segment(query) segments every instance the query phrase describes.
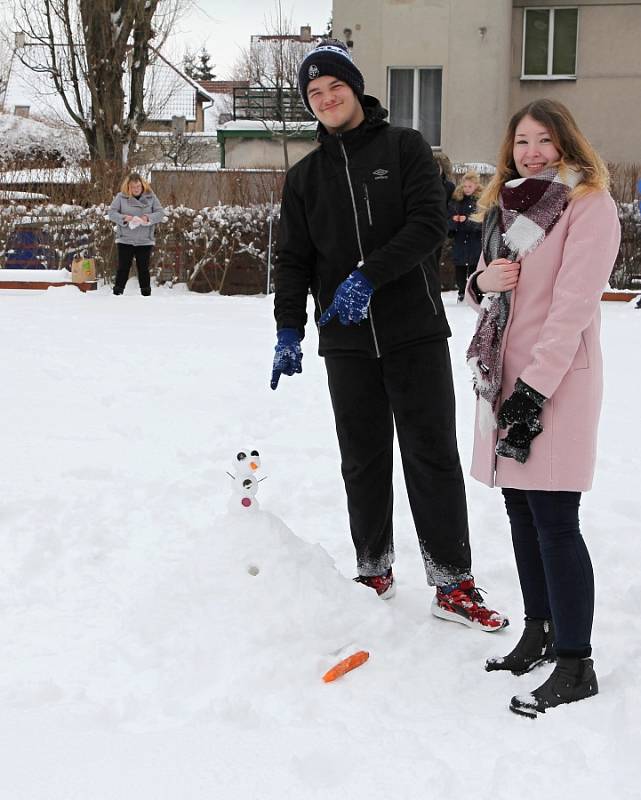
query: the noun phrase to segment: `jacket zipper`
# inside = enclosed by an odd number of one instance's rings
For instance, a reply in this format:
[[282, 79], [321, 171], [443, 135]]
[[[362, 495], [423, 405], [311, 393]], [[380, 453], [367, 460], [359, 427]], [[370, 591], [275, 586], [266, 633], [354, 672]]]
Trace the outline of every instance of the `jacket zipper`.
[[[363, 264], [365, 260], [362, 245], [358, 220], [358, 216], [353, 187], [349, 170], [349, 160], [340, 134], [338, 134], [338, 139], [343, 155], [345, 163], [345, 170], [352, 203], [356, 233], [361, 262]], [[370, 303], [368, 315], [372, 332], [377, 359], [381, 357], [380, 350], [378, 344], [375, 328], [372, 308]]]
[[[318, 306], [319, 314], [322, 314], [323, 310], [321, 304], [320, 293], [321, 295], [321, 287], [322, 285], [321, 280], [319, 275], [318, 291], [317, 289], [316, 297], [316, 301]], [[320, 332], [320, 327], [317, 323], [317, 327]]]
[[373, 227], [373, 223], [370, 204], [368, 188], [367, 183], [363, 184], [364, 191], [364, 195], [366, 203], [367, 210], [369, 223], [370, 227]]
[[425, 268], [423, 263], [421, 262], [420, 267], [421, 265], [421, 270], [423, 275], [427, 293], [429, 299], [432, 305], [434, 311], [434, 315], [437, 316], [438, 314], [437, 308], [430, 291], [428, 280], [425, 272]]

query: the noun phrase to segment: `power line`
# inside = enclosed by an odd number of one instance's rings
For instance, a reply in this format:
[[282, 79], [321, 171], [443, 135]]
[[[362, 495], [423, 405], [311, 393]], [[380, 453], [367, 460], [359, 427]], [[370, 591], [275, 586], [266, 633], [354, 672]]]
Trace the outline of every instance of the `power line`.
[[217, 23], [221, 23], [223, 21], [221, 20], [213, 17], [203, 8], [198, 3], [194, 2], [194, 7], [203, 14], [209, 19], [213, 22]]

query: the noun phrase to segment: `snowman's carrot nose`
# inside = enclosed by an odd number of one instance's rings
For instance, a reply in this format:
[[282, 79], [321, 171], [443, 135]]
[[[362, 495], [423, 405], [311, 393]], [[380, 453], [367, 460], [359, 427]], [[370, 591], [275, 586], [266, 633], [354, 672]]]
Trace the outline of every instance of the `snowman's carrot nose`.
[[254, 471], [258, 469], [258, 464], [255, 462], [250, 462], [250, 469]]

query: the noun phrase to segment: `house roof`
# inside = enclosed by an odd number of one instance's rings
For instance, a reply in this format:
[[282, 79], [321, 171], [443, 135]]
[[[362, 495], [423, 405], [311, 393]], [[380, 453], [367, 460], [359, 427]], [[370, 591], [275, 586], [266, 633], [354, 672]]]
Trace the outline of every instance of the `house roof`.
[[[216, 96], [187, 75], [152, 47], [151, 49], [156, 58], [147, 71], [145, 81], [145, 92], [150, 121], [169, 120], [174, 116], [182, 116], [191, 121], [196, 120], [196, 101], [201, 100], [213, 102]], [[29, 106], [31, 115], [70, 122], [63, 103], [56, 91], [49, 75], [42, 73], [34, 72], [24, 65], [14, 52], [12, 56], [10, 71], [3, 99], [5, 108], [12, 112], [15, 106]], [[89, 105], [89, 93], [86, 87], [80, 87], [86, 109]], [[128, 81], [123, 81], [126, 94], [128, 93]]]
[[203, 80], [198, 82], [201, 87], [211, 95], [224, 94], [232, 94], [235, 88], [249, 88], [249, 81], [242, 80], [238, 81], [228, 80]]
[[205, 100], [213, 101], [214, 98], [210, 92], [199, 82], [191, 78], [182, 70], [177, 67], [167, 59], [157, 50], [150, 46], [150, 48], [159, 59], [162, 62], [172, 70], [180, 77], [194, 88]]
[[299, 42], [315, 46], [317, 42], [327, 37], [325, 34], [311, 34], [310, 32], [309, 36], [303, 36], [300, 34], [257, 34], [251, 35], [251, 42], [268, 41], [286, 41]]

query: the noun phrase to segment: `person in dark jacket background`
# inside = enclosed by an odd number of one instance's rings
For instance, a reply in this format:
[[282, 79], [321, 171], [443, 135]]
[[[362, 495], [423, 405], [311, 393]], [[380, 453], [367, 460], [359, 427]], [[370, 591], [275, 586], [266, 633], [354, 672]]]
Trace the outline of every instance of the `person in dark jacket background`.
[[[449, 204], [453, 193], [455, 189], [455, 184], [450, 180], [451, 176], [451, 162], [447, 155], [441, 152], [434, 154], [434, 159], [437, 165], [444, 191], [446, 214], [449, 210]], [[437, 265], [439, 269], [443, 266], [441, 262], [442, 246], [437, 249], [435, 255]]]
[[118, 251], [118, 267], [113, 291], [113, 295], [122, 295], [124, 291], [132, 264], [135, 257], [141, 295], [148, 297], [151, 293], [151, 287], [149, 267], [152, 249], [155, 243], [154, 235], [155, 225], [163, 220], [165, 212], [149, 184], [138, 172], [132, 172], [123, 181], [120, 192], [114, 197], [109, 210], [109, 219], [117, 224], [116, 240]]
[[490, 631], [502, 629], [508, 620], [485, 606], [472, 578], [465, 491], [456, 440], [454, 394], [447, 338], [450, 333], [441, 300], [435, 253], [446, 235], [445, 203], [441, 179], [430, 149], [418, 131], [390, 126], [377, 99], [364, 94], [364, 80], [343, 43], [329, 39], [305, 56], [299, 71], [299, 85], [304, 102], [319, 121], [319, 147], [288, 170], [282, 198], [275, 300], [277, 335], [271, 385], [276, 390], [281, 375], [300, 373], [308, 291], [312, 290], [319, 333], [319, 355], [324, 356], [340, 449], [352, 537], [357, 559], [358, 581], [388, 598], [393, 594], [392, 469], [394, 423], [397, 431], [408, 494], [429, 584], [438, 587], [431, 611], [436, 615]]
[[481, 253], [481, 224], [471, 218], [477, 211], [477, 202], [482, 190], [478, 173], [474, 171], [468, 171], [454, 191], [448, 209], [448, 233], [453, 239], [452, 259], [455, 266], [458, 301], [462, 303], [464, 299], [467, 280], [476, 269]]

